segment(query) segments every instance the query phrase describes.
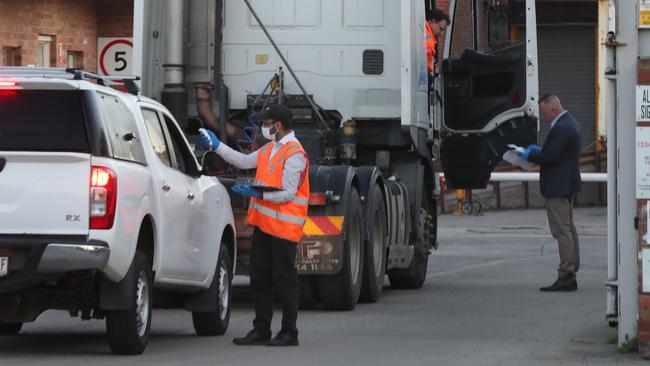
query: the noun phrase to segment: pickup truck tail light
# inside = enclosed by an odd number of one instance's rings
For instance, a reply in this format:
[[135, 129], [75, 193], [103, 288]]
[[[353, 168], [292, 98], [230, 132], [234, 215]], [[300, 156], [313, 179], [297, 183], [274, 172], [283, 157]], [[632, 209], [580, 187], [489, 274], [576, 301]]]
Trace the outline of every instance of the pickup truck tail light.
[[92, 166], [91, 172], [90, 193], [90, 229], [111, 229], [113, 225], [116, 209], [117, 187], [117, 179], [114, 173], [108, 168], [97, 166]]

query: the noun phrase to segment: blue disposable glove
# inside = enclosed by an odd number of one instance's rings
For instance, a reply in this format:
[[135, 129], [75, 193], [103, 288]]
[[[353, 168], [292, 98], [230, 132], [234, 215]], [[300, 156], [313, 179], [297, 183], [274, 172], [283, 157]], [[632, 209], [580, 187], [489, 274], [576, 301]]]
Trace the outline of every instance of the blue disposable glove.
[[214, 150], [218, 148], [221, 143], [221, 142], [213, 132], [204, 128], [200, 128], [199, 131], [202, 144], [205, 149], [210, 150]]
[[233, 191], [247, 197], [261, 198], [261, 193], [249, 185], [234, 185], [232, 189]]
[[541, 146], [540, 146], [536, 144], [532, 144], [534, 145], [529, 145], [527, 149], [529, 153], [531, 152], [540, 153], [542, 150]]

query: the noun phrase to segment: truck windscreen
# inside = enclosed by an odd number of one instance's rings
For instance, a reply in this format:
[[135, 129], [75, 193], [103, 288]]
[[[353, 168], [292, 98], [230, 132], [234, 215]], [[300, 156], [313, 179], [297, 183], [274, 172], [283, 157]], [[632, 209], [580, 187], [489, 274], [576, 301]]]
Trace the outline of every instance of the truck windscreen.
[[25, 151], [47, 151], [86, 152], [90, 151], [84, 117], [82, 97], [80, 91], [58, 90], [0, 90], [0, 150]]

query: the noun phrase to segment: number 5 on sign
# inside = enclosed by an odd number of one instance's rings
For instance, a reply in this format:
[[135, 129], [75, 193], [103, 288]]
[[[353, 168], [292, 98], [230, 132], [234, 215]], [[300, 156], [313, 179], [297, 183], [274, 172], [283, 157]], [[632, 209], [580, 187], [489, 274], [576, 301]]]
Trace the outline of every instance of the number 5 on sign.
[[132, 75], [132, 64], [133, 44], [131, 38], [98, 38], [98, 73], [101, 75], [108, 75], [112, 76], [119, 75]]

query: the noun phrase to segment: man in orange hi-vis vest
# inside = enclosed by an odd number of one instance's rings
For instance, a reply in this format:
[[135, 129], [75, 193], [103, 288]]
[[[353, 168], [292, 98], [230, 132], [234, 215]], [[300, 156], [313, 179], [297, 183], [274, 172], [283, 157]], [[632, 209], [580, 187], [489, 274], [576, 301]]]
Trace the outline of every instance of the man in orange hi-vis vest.
[[436, 47], [438, 38], [446, 29], [450, 22], [448, 14], [438, 8], [434, 8], [427, 12], [426, 17], [426, 38], [427, 62], [429, 77], [429, 85], [431, 90], [433, 79], [433, 66], [436, 55]]
[[[255, 307], [256, 316], [253, 322], [254, 329], [245, 336], [232, 340], [236, 345], [253, 345], [286, 346], [298, 345], [298, 331], [296, 326], [299, 296], [297, 271], [295, 267], [297, 245], [301, 238], [308, 209], [309, 190], [308, 167], [309, 161], [306, 153], [291, 128], [292, 112], [284, 106], [271, 106], [262, 112], [262, 132], [265, 138], [272, 140], [257, 151], [247, 155], [237, 152], [219, 141], [213, 132], [201, 129], [203, 146], [214, 150], [229, 163], [242, 169], [257, 169], [253, 185], [235, 185], [234, 191], [250, 198], [247, 222], [254, 227], [250, 257], [250, 275]], [[273, 312], [273, 288], [278, 291], [283, 308], [282, 328], [275, 338], [271, 339], [271, 323]]]

